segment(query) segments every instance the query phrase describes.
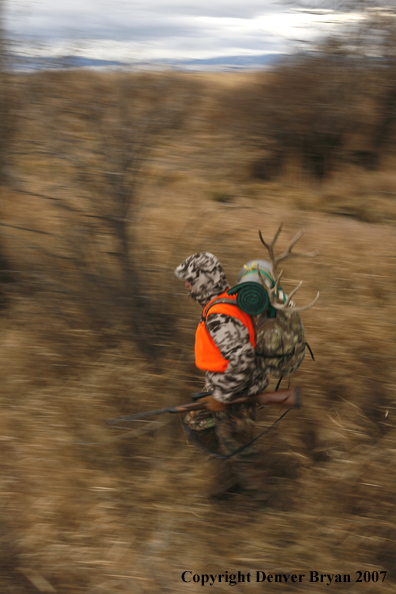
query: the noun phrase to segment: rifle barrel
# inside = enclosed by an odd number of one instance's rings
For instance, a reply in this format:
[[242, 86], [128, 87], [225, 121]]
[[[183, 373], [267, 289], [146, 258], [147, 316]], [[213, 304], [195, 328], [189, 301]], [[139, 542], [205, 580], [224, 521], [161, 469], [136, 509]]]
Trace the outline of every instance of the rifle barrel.
[[146, 418], [146, 417], [159, 415], [167, 412], [171, 412], [172, 408], [157, 409], [157, 410], [145, 412], [138, 413], [105, 420], [106, 424], [112, 425], [116, 424], [120, 422], [126, 422]]
[[[299, 389], [298, 387], [274, 392], [265, 392], [251, 398], [241, 397], [234, 400], [229, 404], [236, 404], [243, 403], [250, 404], [267, 405], [299, 408], [301, 405]], [[133, 414], [105, 420], [106, 423], [110, 425], [137, 420], [166, 413], [184, 413], [193, 410], [203, 410], [207, 406], [199, 400], [195, 402], [177, 406]]]

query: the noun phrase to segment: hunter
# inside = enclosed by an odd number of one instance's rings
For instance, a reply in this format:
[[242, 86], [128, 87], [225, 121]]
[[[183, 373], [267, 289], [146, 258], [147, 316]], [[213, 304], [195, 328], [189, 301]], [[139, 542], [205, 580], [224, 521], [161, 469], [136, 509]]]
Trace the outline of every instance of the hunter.
[[[187, 414], [184, 420], [185, 425], [198, 437], [201, 432], [215, 431], [218, 441], [220, 450], [226, 457], [253, 438], [255, 423], [255, 405], [231, 404], [238, 395], [253, 396], [262, 393], [268, 384], [268, 379], [257, 363], [255, 348], [255, 333], [252, 318], [235, 305], [216, 303], [206, 315], [207, 306], [216, 299], [229, 296], [225, 294], [230, 287], [220, 262], [214, 255], [208, 252], [200, 252], [190, 256], [176, 268], [175, 273], [178, 278], [184, 280], [190, 296], [202, 306], [205, 320], [201, 320], [196, 333], [195, 354], [197, 367], [206, 371], [206, 390], [212, 394], [208, 399], [207, 411], [194, 411]], [[220, 498], [239, 489], [260, 494], [262, 487], [259, 476], [257, 453], [251, 447], [223, 462], [217, 486], [208, 494], [214, 498]]]

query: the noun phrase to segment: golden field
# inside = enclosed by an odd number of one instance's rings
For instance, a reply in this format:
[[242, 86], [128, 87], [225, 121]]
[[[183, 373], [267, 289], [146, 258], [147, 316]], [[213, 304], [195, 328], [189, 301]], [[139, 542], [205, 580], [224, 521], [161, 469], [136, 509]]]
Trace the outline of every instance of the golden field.
[[[395, 261], [396, 255], [396, 177], [391, 154], [375, 172], [347, 165], [321, 182], [309, 178], [293, 163], [277, 178], [260, 182], [248, 173], [258, 150], [232, 133], [223, 107], [224, 97], [255, 81], [256, 74], [168, 74], [116, 75], [68, 72], [34, 75], [14, 80], [18, 121], [9, 168], [11, 180], [1, 187], [1, 250], [4, 263], [0, 325], [1, 413], [0, 426], [1, 470], [1, 592], [15, 594], [42, 592], [104, 594], [201, 591], [201, 584], [183, 583], [181, 573], [205, 574], [234, 573], [307, 574], [303, 583], [236, 583], [234, 592], [324, 592], [327, 583], [308, 583], [309, 572], [351, 575], [351, 583], [329, 586], [343, 592], [394, 592], [396, 580], [396, 526], [393, 514], [396, 483]], [[296, 296], [297, 305], [305, 305], [320, 291], [318, 305], [301, 315], [316, 362], [306, 359], [290, 383], [301, 386], [303, 409], [292, 412], [258, 444], [271, 498], [261, 505], [242, 494], [217, 503], [206, 496], [216, 464], [187, 442], [180, 419], [169, 415], [119, 431], [104, 424], [105, 418], [187, 402], [204, 385], [193, 359], [194, 332], [200, 313], [172, 272], [190, 254], [204, 249], [218, 256], [232, 285], [243, 262], [266, 255], [258, 237], [258, 228], [268, 240], [283, 220], [280, 251], [300, 228], [306, 229], [298, 251], [320, 250], [316, 259], [290, 259], [285, 265], [283, 285], [288, 292], [302, 279], [304, 285]], [[356, 583], [357, 572], [387, 572], [384, 583]], [[277, 417], [277, 412], [261, 411], [259, 427], [269, 426]], [[229, 591], [230, 583], [215, 583], [214, 592]]]

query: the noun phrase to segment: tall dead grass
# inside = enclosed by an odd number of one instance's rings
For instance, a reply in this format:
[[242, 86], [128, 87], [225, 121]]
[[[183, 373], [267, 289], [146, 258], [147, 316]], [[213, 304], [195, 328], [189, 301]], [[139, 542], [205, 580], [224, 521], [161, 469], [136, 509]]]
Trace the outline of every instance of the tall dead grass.
[[[362, 186], [373, 191], [373, 205], [380, 204], [376, 188], [394, 188], [391, 170], [363, 180], [351, 170], [350, 177], [318, 187], [286, 179], [262, 185], [240, 177], [237, 171], [220, 180], [222, 172], [229, 172], [241, 150], [210, 132], [214, 88], [194, 116], [202, 118], [200, 126], [188, 119], [180, 129], [165, 132], [152, 154], [156, 161], [146, 168], [139, 187], [135, 250], [147, 276], [147, 296], [167, 304], [171, 298], [177, 304], [173, 336], [167, 336], [159, 363], [148, 360], [122, 325], [105, 290], [98, 287], [96, 294], [75, 291], [81, 278], [64, 243], [65, 228], [78, 228], [74, 213], [66, 214], [56, 203], [73, 204], [75, 185], [63, 187], [69, 171], [46, 155], [32, 153], [19, 164], [19, 186], [25, 192], [6, 191], [2, 205], [3, 239], [17, 279], [8, 289], [8, 310], [0, 318], [1, 419], [0, 424], [2, 563], [0, 578], [2, 593], [41, 592], [77, 593], [185, 592], [180, 573], [186, 570], [196, 573], [253, 572], [350, 573], [353, 582], [357, 571], [388, 571], [384, 584], [364, 584], [366, 592], [393, 592], [396, 578], [395, 525], [392, 512], [395, 486], [394, 455], [396, 432], [395, 417], [394, 258], [396, 243], [391, 199], [383, 203], [384, 214], [378, 223], [323, 208], [322, 192], [335, 193], [354, 204]], [[280, 250], [300, 227], [306, 228], [300, 251], [320, 250], [315, 261], [293, 260], [285, 264], [285, 290], [290, 290], [301, 278], [305, 281], [296, 301], [304, 305], [320, 290], [318, 306], [302, 315], [307, 336], [317, 361], [306, 360], [291, 381], [301, 386], [304, 408], [292, 412], [260, 442], [261, 462], [271, 500], [264, 506], [241, 494], [221, 503], [210, 502], [205, 494], [217, 466], [188, 444], [179, 419], [168, 415], [124, 430], [112, 430], [103, 423], [104, 418], [186, 402], [202, 385], [202, 375], [195, 370], [193, 358], [194, 329], [201, 313], [172, 274], [175, 266], [191, 253], [204, 249], [217, 254], [232, 284], [242, 263], [254, 257], [264, 257], [256, 228], [269, 238], [283, 219], [285, 225], [279, 244]], [[112, 327], [107, 330], [88, 322], [85, 308], [75, 294], [98, 300], [102, 309], [108, 307]], [[118, 278], [106, 259], [112, 243], [106, 234], [95, 233], [93, 261]], [[214, 183], [226, 183], [233, 202], [213, 201]], [[277, 418], [276, 412], [262, 411], [258, 425], [264, 429]], [[322, 592], [324, 585], [303, 583], [298, 589]], [[253, 584], [238, 584], [234, 590], [243, 593], [256, 588]], [[216, 584], [216, 591], [228, 591], [229, 584]], [[29, 124], [38, 132], [41, 122], [37, 118]], [[292, 584], [285, 584], [282, 591], [297, 590]], [[360, 584], [343, 585], [353, 592]], [[202, 586], [189, 584], [194, 591]]]

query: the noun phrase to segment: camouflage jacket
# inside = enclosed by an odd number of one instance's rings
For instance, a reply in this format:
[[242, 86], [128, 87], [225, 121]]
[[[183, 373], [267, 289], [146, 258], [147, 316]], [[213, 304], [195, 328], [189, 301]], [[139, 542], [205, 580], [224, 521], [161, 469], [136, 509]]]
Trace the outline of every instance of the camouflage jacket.
[[[206, 389], [211, 392], [217, 400], [229, 403], [237, 395], [242, 393], [251, 396], [258, 394], [264, 390], [268, 383], [267, 377], [257, 363], [255, 350], [250, 342], [248, 329], [237, 319], [225, 314], [208, 314], [206, 324], [209, 332], [224, 358], [229, 361], [226, 371], [222, 373], [206, 372]], [[175, 273], [177, 277], [189, 282], [191, 286], [190, 296], [203, 307], [230, 287], [220, 263], [215, 256], [206, 251], [190, 256], [176, 268]]]

